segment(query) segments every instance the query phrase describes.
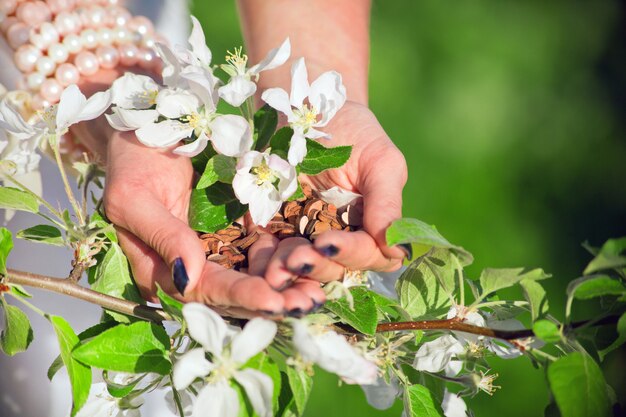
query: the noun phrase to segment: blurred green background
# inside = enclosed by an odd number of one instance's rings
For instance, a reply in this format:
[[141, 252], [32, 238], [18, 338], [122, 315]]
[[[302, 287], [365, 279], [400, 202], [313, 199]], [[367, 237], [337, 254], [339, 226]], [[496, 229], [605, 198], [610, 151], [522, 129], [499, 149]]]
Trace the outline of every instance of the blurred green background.
[[[477, 260], [468, 271], [476, 276], [483, 267], [541, 267], [555, 275], [550, 283], [551, 313], [562, 318], [565, 284], [579, 274], [590, 257], [580, 245], [585, 239], [598, 246], [608, 238], [626, 235], [626, 13], [623, 1], [453, 1], [377, 1], [373, 4], [370, 103], [385, 129], [407, 157], [410, 179], [405, 191], [404, 214], [435, 224], [446, 238], [469, 249]], [[541, 416], [548, 401], [543, 374], [533, 369], [526, 359], [511, 361], [493, 361], [502, 387], [491, 399], [484, 394], [468, 401], [478, 416]], [[401, 404], [380, 413], [367, 405], [359, 388], [346, 386], [337, 389], [337, 379], [323, 374], [317, 376], [307, 415], [328, 417], [401, 415]], [[192, 8], [204, 25], [208, 43], [217, 58], [242, 41], [234, 2], [197, 1]], [[609, 356], [604, 365], [614, 389], [623, 391], [624, 352]]]

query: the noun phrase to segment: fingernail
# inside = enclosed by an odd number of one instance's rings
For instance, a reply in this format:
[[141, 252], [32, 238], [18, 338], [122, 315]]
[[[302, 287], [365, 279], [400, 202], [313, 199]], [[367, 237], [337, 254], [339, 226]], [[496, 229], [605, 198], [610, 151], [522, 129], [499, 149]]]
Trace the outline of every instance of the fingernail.
[[312, 272], [314, 268], [313, 265], [306, 263], [304, 264], [302, 264], [295, 272], [302, 276], [307, 275]]
[[172, 275], [175, 286], [182, 296], [184, 294], [185, 290], [189, 282], [189, 278], [184, 264], [182, 258], [175, 258], [172, 268]]
[[336, 256], [339, 252], [339, 248], [332, 244], [319, 248], [319, 252], [324, 256], [328, 257], [332, 257]]
[[286, 315], [289, 317], [295, 318], [299, 318], [303, 317], [304, 313], [303, 309], [299, 308], [293, 308], [295, 309], [288, 310], [286, 311]]
[[313, 301], [313, 306], [309, 311], [310, 313], [318, 311], [324, 304], [326, 302], [319, 302], [312, 298], [311, 299], [312, 303]]
[[405, 252], [405, 255], [408, 260], [412, 260], [413, 254], [412, 245], [408, 243], [402, 243], [395, 246], [399, 248], [404, 252]]
[[282, 316], [282, 312], [279, 312], [267, 310], [258, 310], [262, 313], [267, 316], [273, 317], [277, 317]]

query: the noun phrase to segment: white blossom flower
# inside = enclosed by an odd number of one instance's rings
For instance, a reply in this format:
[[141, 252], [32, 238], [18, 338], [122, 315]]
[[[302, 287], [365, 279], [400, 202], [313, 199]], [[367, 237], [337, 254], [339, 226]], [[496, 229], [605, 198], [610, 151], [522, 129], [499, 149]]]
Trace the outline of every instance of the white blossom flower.
[[[192, 349], [185, 353], [176, 361], [173, 371], [173, 385], [178, 390], [183, 390], [198, 378], [203, 378], [207, 383], [200, 389], [193, 408], [192, 417], [211, 416], [238, 417], [240, 404], [237, 392], [230, 384], [233, 379], [243, 387], [254, 410], [261, 417], [270, 417], [272, 413], [273, 382], [269, 376], [257, 370], [242, 367], [249, 359], [263, 350], [272, 342], [277, 330], [276, 323], [260, 318], [251, 319], [241, 331], [235, 327], [227, 325], [219, 315], [205, 305], [197, 303], [188, 303], [183, 308], [183, 313], [190, 335], [202, 347]], [[206, 352], [211, 353], [211, 361], [206, 359]]]
[[462, 398], [456, 394], [452, 393], [446, 389], [444, 392], [444, 395], [442, 403], [442, 410], [445, 416], [446, 417], [467, 417], [467, 406]]
[[250, 68], [247, 68], [248, 56], [242, 53], [242, 48], [235, 48], [234, 52], [229, 52], [225, 59], [228, 63], [220, 66], [231, 78], [227, 84], [219, 88], [219, 96], [225, 101], [233, 106], [238, 107], [256, 92], [257, 86], [254, 81], [258, 80], [260, 72], [273, 69], [285, 63], [289, 57], [291, 50], [289, 39], [288, 37], [280, 46], [270, 51], [262, 61]]
[[272, 107], [286, 115], [290, 126], [294, 130], [288, 154], [288, 160], [292, 165], [296, 165], [302, 161], [306, 155], [306, 138], [313, 139], [328, 138], [329, 135], [316, 129], [326, 126], [344, 104], [346, 100], [346, 90], [340, 74], [334, 71], [329, 71], [322, 74], [309, 85], [307, 70], [305, 65], [304, 58], [300, 58], [293, 64], [291, 72], [291, 94], [280, 88], [271, 88], [263, 92], [262, 99]]
[[0, 161], [6, 162], [10, 162], [10, 169], [17, 175], [21, 175], [36, 171], [41, 157], [37, 152], [40, 136], [35, 129], [24, 120], [20, 110], [13, 101], [10, 96], [6, 95], [0, 102]]
[[253, 151], [249, 151], [238, 160], [235, 176], [232, 183], [235, 194], [241, 203], [248, 204], [253, 222], [258, 225], [265, 226], [279, 210], [283, 201], [287, 200], [297, 190], [297, 174], [295, 168], [277, 155]]
[[392, 375], [388, 384], [383, 377], [379, 376], [373, 384], [365, 385], [361, 385], [366, 397], [367, 402], [373, 407], [379, 410], [385, 410], [391, 407], [402, 392], [397, 377]]
[[114, 81], [111, 87], [112, 104], [114, 105], [112, 114], [107, 114], [106, 117], [110, 125], [117, 130], [124, 131], [135, 130], [150, 122], [155, 121], [158, 117], [158, 113], [154, 108], [156, 105], [156, 99], [161, 88], [153, 79], [147, 76], [130, 73], [126, 73], [121, 77]]
[[377, 381], [378, 371], [376, 364], [368, 360], [341, 335], [320, 326], [310, 325], [304, 320], [294, 320], [292, 324], [294, 333], [293, 342], [302, 360], [316, 364], [325, 370], [336, 374], [349, 384], [373, 384]]
[[[448, 334], [422, 344], [416, 353], [413, 366], [418, 371], [436, 372], [445, 371], [445, 375], [452, 376], [456, 375], [462, 370], [462, 358], [466, 356], [482, 356], [485, 349], [504, 359], [510, 359], [521, 355], [519, 349], [505, 342], [496, 342], [490, 338], [461, 332], [454, 331], [453, 334]], [[484, 317], [476, 311], [469, 311], [465, 306], [452, 306], [447, 315], [448, 319], [457, 317], [470, 324], [484, 328], [488, 323], [490, 327], [502, 329], [524, 328], [522, 324], [516, 320], [496, 321], [486, 322]]]
[[89, 397], [85, 405], [77, 412], [76, 417], [138, 417], [141, 415], [139, 409], [143, 403], [142, 397], [136, 397], [129, 401], [128, 400], [113, 397], [107, 392], [106, 383], [100, 382], [92, 385]]

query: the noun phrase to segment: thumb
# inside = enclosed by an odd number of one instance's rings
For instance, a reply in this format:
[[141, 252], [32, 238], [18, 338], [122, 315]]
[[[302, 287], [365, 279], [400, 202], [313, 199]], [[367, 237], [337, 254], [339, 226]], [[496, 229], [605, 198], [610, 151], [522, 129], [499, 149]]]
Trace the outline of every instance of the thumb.
[[161, 256], [168, 267], [172, 270], [176, 287], [182, 294], [192, 291], [197, 285], [206, 262], [205, 252], [202, 244], [196, 233], [182, 220], [173, 215], [162, 203], [151, 195], [142, 193], [134, 196], [132, 203], [124, 206], [123, 210], [115, 210], [116, 214], [113, 219], [107, 210], [107, 215], [117, 225], [131, 232]]
[[363, 196], [363, 229], [374, 238], [382, 253], [389, 258], [398, 259], [405, 257], [411, 258], [412, 254], [409, 247], [403, 246], [388, 247], [386, 240], [386, 230], [393, 221], [402, 217], [402, 191], [407, 180], [407, 175], [403, 156], [400, 164], [387, 164], [388, 168], [382, 168], [378, 162], [377, 167], [369, 172], [364, 178], [360, 190]]

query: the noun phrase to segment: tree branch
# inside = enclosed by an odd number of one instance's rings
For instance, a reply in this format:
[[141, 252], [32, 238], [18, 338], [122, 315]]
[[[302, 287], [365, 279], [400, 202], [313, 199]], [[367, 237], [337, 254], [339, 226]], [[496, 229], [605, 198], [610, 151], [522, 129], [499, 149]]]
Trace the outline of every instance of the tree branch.
[[66, 279], [57, 278], [9, 269], [2, 282], [5, 284], [13, 284], [22, 285], [45, 290], [65, 295], [95, 304], [109, 310], [147, 320], [158, 322], [172, 320], [171, 316], [163, 310], [143, 305], [130, 301], [103, 294], [81, 286], [76, 283]]

